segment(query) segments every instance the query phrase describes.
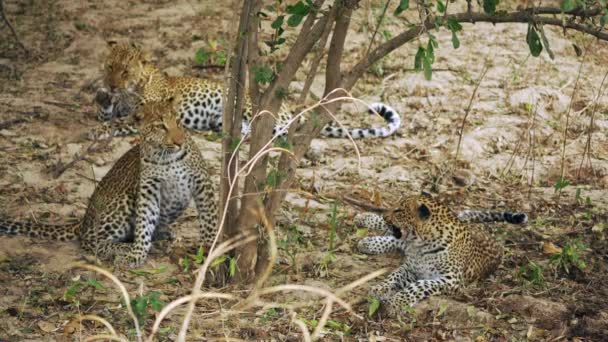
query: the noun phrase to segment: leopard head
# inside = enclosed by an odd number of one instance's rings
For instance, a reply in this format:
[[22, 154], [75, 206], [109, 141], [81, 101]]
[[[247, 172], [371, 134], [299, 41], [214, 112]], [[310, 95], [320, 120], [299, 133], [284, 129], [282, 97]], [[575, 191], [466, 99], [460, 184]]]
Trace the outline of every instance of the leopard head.
[[175, 98], [171, 98], [164, 101], [146, 103], [136, 114], [136, 119], [140, 124], [141, 129], [142, 144], [155, 154], [159, 154], [165, 156], [176, 153], [181, 151], [185, 144], [187, 139], [186, 132], [179, 122], [177, 109], [178, 107], [179, 99]]
[[399, 230], [403, 237], [406, 238], [410, 235], [426, 240], [443, 239], [449, 239], [453, 238], [461, 226], [454, 216], [451, 210], [430, 196], [424, 194], [422, 195], [409, 196], [400, 200], [398, 206], [384, 214], [385, 221], [392, 227], [393, 231]]
[[149, 54], [133, 43], [120, 43], [113, 41], [107, 42], [110, 50], [104, 65], [104, 82], [111, 92], [127, 89], [132, 91], [141, 86], [146, 81], [147, 75], [147, 70], [151, 65], [151, 60]]

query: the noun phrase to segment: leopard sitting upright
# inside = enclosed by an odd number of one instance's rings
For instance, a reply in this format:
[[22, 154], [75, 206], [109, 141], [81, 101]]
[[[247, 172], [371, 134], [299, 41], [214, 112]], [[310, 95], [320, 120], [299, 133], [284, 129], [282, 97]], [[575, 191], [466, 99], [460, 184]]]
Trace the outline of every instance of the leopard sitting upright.
[[502, 221], [518, 224], [527, 222], [527, 214], [495, 211], [465, 211], [460, 213], [459, 218], [448, 208], [427, 195], [408, 196], [401, 200], [397, 207], [388, 211], [382, 216], [369, 213], [358, 215], [355, 219], [355, 223], [373, 229], [382, 229], [386, 231], [385, 236], [375, 236], [362, 239], [358, 244], [358, 251], [368, 254], [378, 254], [399, 251], [404, 255], [404, 263], [384, 281], [371, 289], [371, 294], [387, 306], [389, 314], [395, 314], [434, 294], [451, 293], [466, 284], [483, 278], [496, 269], [501, 262], [503, 249], [489, 234], [474, 227], [465, 225], [464, 222], [479, 222]]
[[[103, 138], [111, 135], [118, 136], [136, 133], [136, 129], [124, 118], [142, 103], [162, 100], [168, 97], [180, 95], [183, 99], [179, 107], [179, 119], [183, 126], [195, 130], [203, 130], [222, 131], [222, 83], [190, 77], [173, 77], [167, 76], [150, 62], [149, 55], [133, 44], [109, 42], [110, 52], [105, 62], [104, 85], [110, 89], [103, 88], [99, 90], [96, 99], [100, 109], [98, 119], [104, 122], [115, 118], [119, 119], [115, 123], [107, 124], [90, 134], [90, 138]], [[378, 103], [371, 105], [370, 113], [379, 113], [387, 123], [387, 127], [361, 128], [344, 128], [328, 125], [322, 129], [321, 136], [343, 138], [350, 134], [352, 138], [385, 137], [390, 136], [400, 127], [401, 121], [397, 111], [386, 105]], [[280, 110], [273, 133], [277, 135], [286, 135], [288, 122], [293, 116], [284, 105]], [[244, 107], [242, 130], [243, 135], [249, 134], [252, 115], [251, 102], [247, 98]]]
[[124, 154], [98, 184], [90, 199], [88, 207], [82, 220], [74, 224], [54, 225], [0, 219], [0, 233], [56, 239], [63, 241], [79, 238], [83, 249], [105, 259], [114, 258], [117, 263], [133, 266], [141, 264], [147, 256], [153, 237], [157, 237], [160, 230], [165, 229], [179, 217], [193, 198], [198, 214], [198, 221], [203, 244], [210, 246], [217, 232], [217, 211], [214, 188], [207, 171], [207, 167], [197, 147], [177, 122], [176, 104], [170, 101], [151, 102], [144, 105], [136, 116], [142, 121], [141, 142]]

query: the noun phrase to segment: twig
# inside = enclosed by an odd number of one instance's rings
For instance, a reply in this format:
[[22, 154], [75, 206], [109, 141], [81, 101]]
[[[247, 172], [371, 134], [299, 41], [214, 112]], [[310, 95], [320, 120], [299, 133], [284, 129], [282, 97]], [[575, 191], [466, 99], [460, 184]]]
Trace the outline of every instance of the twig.
[[478, 89], [489, 68], [488, 62], [486, 63], [478, 80], [471, 96], [464, 115], [460, 129], [459, 136], [456, 153], [454, 159], [457, 163], [461, 144], [462, 138], [464, 131], [464, 127], [468, 116], [470, 112], [473, 101], [476, 95]]
[[383, 9], [383, 11], [379, 19], [376, 27], [369, 44], [367, 49], [365, 55], [368, 55], [373, 45], [375, 39], [383, 21], [385, 17], [388, 8], [391, 2], [391, 0], [387, 0], [385, 5]]
[[389, 211], [389, 209], [387, 208], [379, 207], [369, 204], [364, 203], [347, 196], [343, 196], [342, 198], [344, 202], [363, 209], [373, 212], [381, 213]]
[[194, 65], [193, 64], [192, 69], [224, 69], [225, 67], [225, 65], [213, 64], [210, 64], [206, 65]]
[[[498, 23], [527, 23], [531, 21], [544, 25], [556, 26], [581, 32], [591, 35], [601, 40], [608, 40], [608, 33], [604, 30], [598, 30], [598, 27], [576, 23], [571, 20], [562, 20], [562, 18], [543, 16], [542, 15], [552, 15], [561, 13], [561, 8], [545, 7], [538, 7], [535, 15], [526, 10], [517, 11], [504, 13], [499, 16], [482, 13], [469, 13], [467, 12], [448, 15], [447, 19], [459, 22], [487, 22], [495, 24]], [[381, 44], [366, 55], [351, 68], [343, 77], [342, 87], [346, 89], [351, 89], [360, 77], [365, 73], [368, 68], [379, 60], [406, 43], [418, 37], [420, 33], [428, 30], [437, 28], [438, 24], [433, 21], [429, 21], [407, 30], [397, 35], [391, 39]], [[603, 8], [590, 8], [585, 10], [580, 7], [564, 14], [569, 16], [587, 18], [593, 17], [602, 14]]]
[[581, 160], [581, 163], [577, 172], [577, 178], [580, 179], [580, 175], [586, 155], [591, 167], [591, 141], [595, 115], [598, 106], [603, 95], [604, 90], [602, 89], [608, 76], [608, 70], [604, 76], [601, 83], [597, 94], [592, 112], [591, 112], [589, 125], [587, 131], [587, 139]]
[[[591, 43], [588, 43], [583, 52], [582, 59], [578, 69], [577, 76], [573, 88], [572, 94], [566, 113], [566, 119], [565, 126], [563, 132], [563, 139], [561, 156], [560, 171], [560, 181], [564, 181], [565, 165], [565, 154], [567, 142], [567, 134], [569, 126], [570, 115], [575, 98], [578, 88], [578, 84], [582, 73], [582, 69], [585, 61], [586, 53]], [[563, 187], [560, 187], [558, 193], [557, 204], [559, 204], [562, 192]]]
[[80, 161], [84, 160], [88, 154], [99, 151], [103, 148], [107, 147], [112, 137], [99, 141], [93, 142], [85, 151], [81, 153], [76, 155], [71, 161], [65, 164], [58, 162], [53, 168], [51, 172], [53, 178], [58, 178], [66, 171]]
[[39, 109], [33, 109], [35, 110], [31, 112], [27, 112], [21, 113], [26, 116], [24, 117], [20, 117], [0, 122], [0, 130], [9, 128], [10, 127], [14, 125], [22, 123], [27, 122], [32, 119], [40, 117], [42, 114], [37, 110]]
[[13, 36], [15, 40], [22, 50], [27, 54], [30, 52], [27, 49], [22, 43], [13, 27], [9, 21], [4, 10], [3, 1], [4, 0], [0, 0], [0, 15], [12, 33]]

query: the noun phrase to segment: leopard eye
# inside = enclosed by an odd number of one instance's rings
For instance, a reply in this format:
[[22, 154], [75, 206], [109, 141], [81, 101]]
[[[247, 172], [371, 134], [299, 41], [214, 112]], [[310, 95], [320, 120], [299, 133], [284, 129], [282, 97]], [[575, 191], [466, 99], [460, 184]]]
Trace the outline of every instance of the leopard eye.
[[113, 67], [110, 63], [108, 66], [107, 64], [107, 69], [110, 71], [114, 70], [113, 69]]
[[128, 71], [127, 70], [123, 70], [125, 71], [122, 71], [121, 75], [126, 77], [128, 75]]

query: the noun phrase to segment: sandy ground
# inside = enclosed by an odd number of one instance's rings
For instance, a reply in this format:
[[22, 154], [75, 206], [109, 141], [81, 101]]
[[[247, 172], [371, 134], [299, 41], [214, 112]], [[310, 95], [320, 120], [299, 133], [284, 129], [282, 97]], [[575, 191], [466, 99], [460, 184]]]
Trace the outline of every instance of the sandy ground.
[[[437, 297], [417, 305], [412, 315], [390, 320], [381, 314], [369, 318], [366, 294], [369, 283], [350, 292], [348, 296], [360, 318], [341, 309], [333, 313], [324, 340], [369, 340], [384, 341], [417, 340], [603, 340], [608, 338], [608, 267], [605, 188], [608, 182], [608, 96], [597, 96], [608, 65], [608, 45], [582, 36], [546, 29], [557, 59], [530, 57], [525, 43], [526, 25], [465, 25], [459, 50], [452, 49], [448, 32], [438, 33], [439, 47], [432, 82], [412, 70], [415, 44], [404, 46], [363, 77], [353, 94], [369, 102], [386, 101], [402, 114], [403, 126], [393, 138], [359, 142], [361, 168], [352, 145], [345, 141], [320, 139], [313, 142], [314, 166], [299, 169], [301, 191], [317, 190], [313, 195], [290, 194], [278, 220], [280, 257], [268, 285], [291, 283], [336, 289], [381, 267], [397, 267], [397, 256], [366, 257], [353, 251], [359, 236], [351, 221], [356, 211], [343, 203], [334, 204], [329, 198], [357, 189], [387, 205], [404, 195], [424, 190], [436, 192], [457, 211], [468, 208], [509, 208], [528, 212], [532, 220], [525, 227], [500, 225], [487, 226], [508, 249], [502, 267], [489, 279], [475, 285], [453, 298]], [[81, 136], [97, 124], [93, 102], [108, 39], [130, 39], [144, 45], [168, 73], [221, 79], [221, 70], [193, 70], [195, 51], [209, 40], [225, 39], [235, 23], [233, 2], [189, 1], [146, 1], [142, 2], [41, 0], [37, 1], [6, 1], [6, 11], [29, 54], [20, 50], [5, 27], [0, 32], [0, 124], [24, 116], [27, 121], [0, 130], [0, 213], [7, 216], [61, 223], [81, 216], [96, 182], [129, 147], [134, 139], [114, 139], [109, 147], [97, 150], [56, 178], [52, 172], [87, 149], [90, 144]], [[77, 243], [42, 242], [20, 237], [0, 237], [0, 341], [79, 340], [104, 330], [102, 326], [87, 322], [80, 326], [69, 323], [82, 312], [106, 317], [123, 336], [133, 339], [133, 327], [114, 286], [102, 276], [68, 267], [71, 262], [82, 260]], [[141, 272], [115, 271], [133, 295], [156, 291], [165, 303], [188, 293], [194, 276], [170, 251], [195, 244], [194, 212], [190, 211], [175, 227], [179, 239], [172, 245], [155, 248]], [[250, 340], [300, 340], [300, 332], [282, 310], [249, 311], [237, 316], [207, 316], [220, 306], [215, 300], [201, 303], [189, 332], [193, 340], [227, 336]], [[354, 18], [346, 60], [352, 64], [371, 34], [370, 18], [379, 10], [366, 2]], [[571, 266], [568, 272], [550, 262], [552, 247], [564, 248], [577, 242], [582, 246], [576, 254], [587, 264], [583, 269]], [[195, 136], [215, 175], [219, 172], [220, 144], [206, 134]], [[468, 116], [457, 163], [453, 162], [457, 150], [459, 126], [484, 64], [488, 67]], [[367, 125], [379, 122], [360, 113], [363, 109], [346, 104], [339, 116], [346, 124]], [[174, 340], [182, 320], [177, 313], [165, 321], [159, 340]], [[298, 316], [312, 328], [322, 313], [321, 303], [298, 311]], [[569, 183], [559, 197], [553, 188], [560, 175], [564, 147], [564, 174]], [[289, 293], [267, 298], [285, 304], [306, 295]], [[590, 47], [584, 59], [576, 56], [571, 42]], [[241, 295], [243, 286], [229, 285], [220, 291]], [[384, 27], [395, 32], [403, 25], [391, 18]], [[590, 158], [582, 159], [588, 137], [592, 137]], [[145, 329], [150, 330], [155, 311], [150, 307]], [[330, 251], [330, 226], [336, 226], [336, 238]], [[532, 264], [538, 265], [542, 277], [529, 275]], [[85, 284], [70, 295], [76, 284]], [[320, 94], [322, 83], [312, 90]], [[330, 219], [335, 206], [337, 219]]]

